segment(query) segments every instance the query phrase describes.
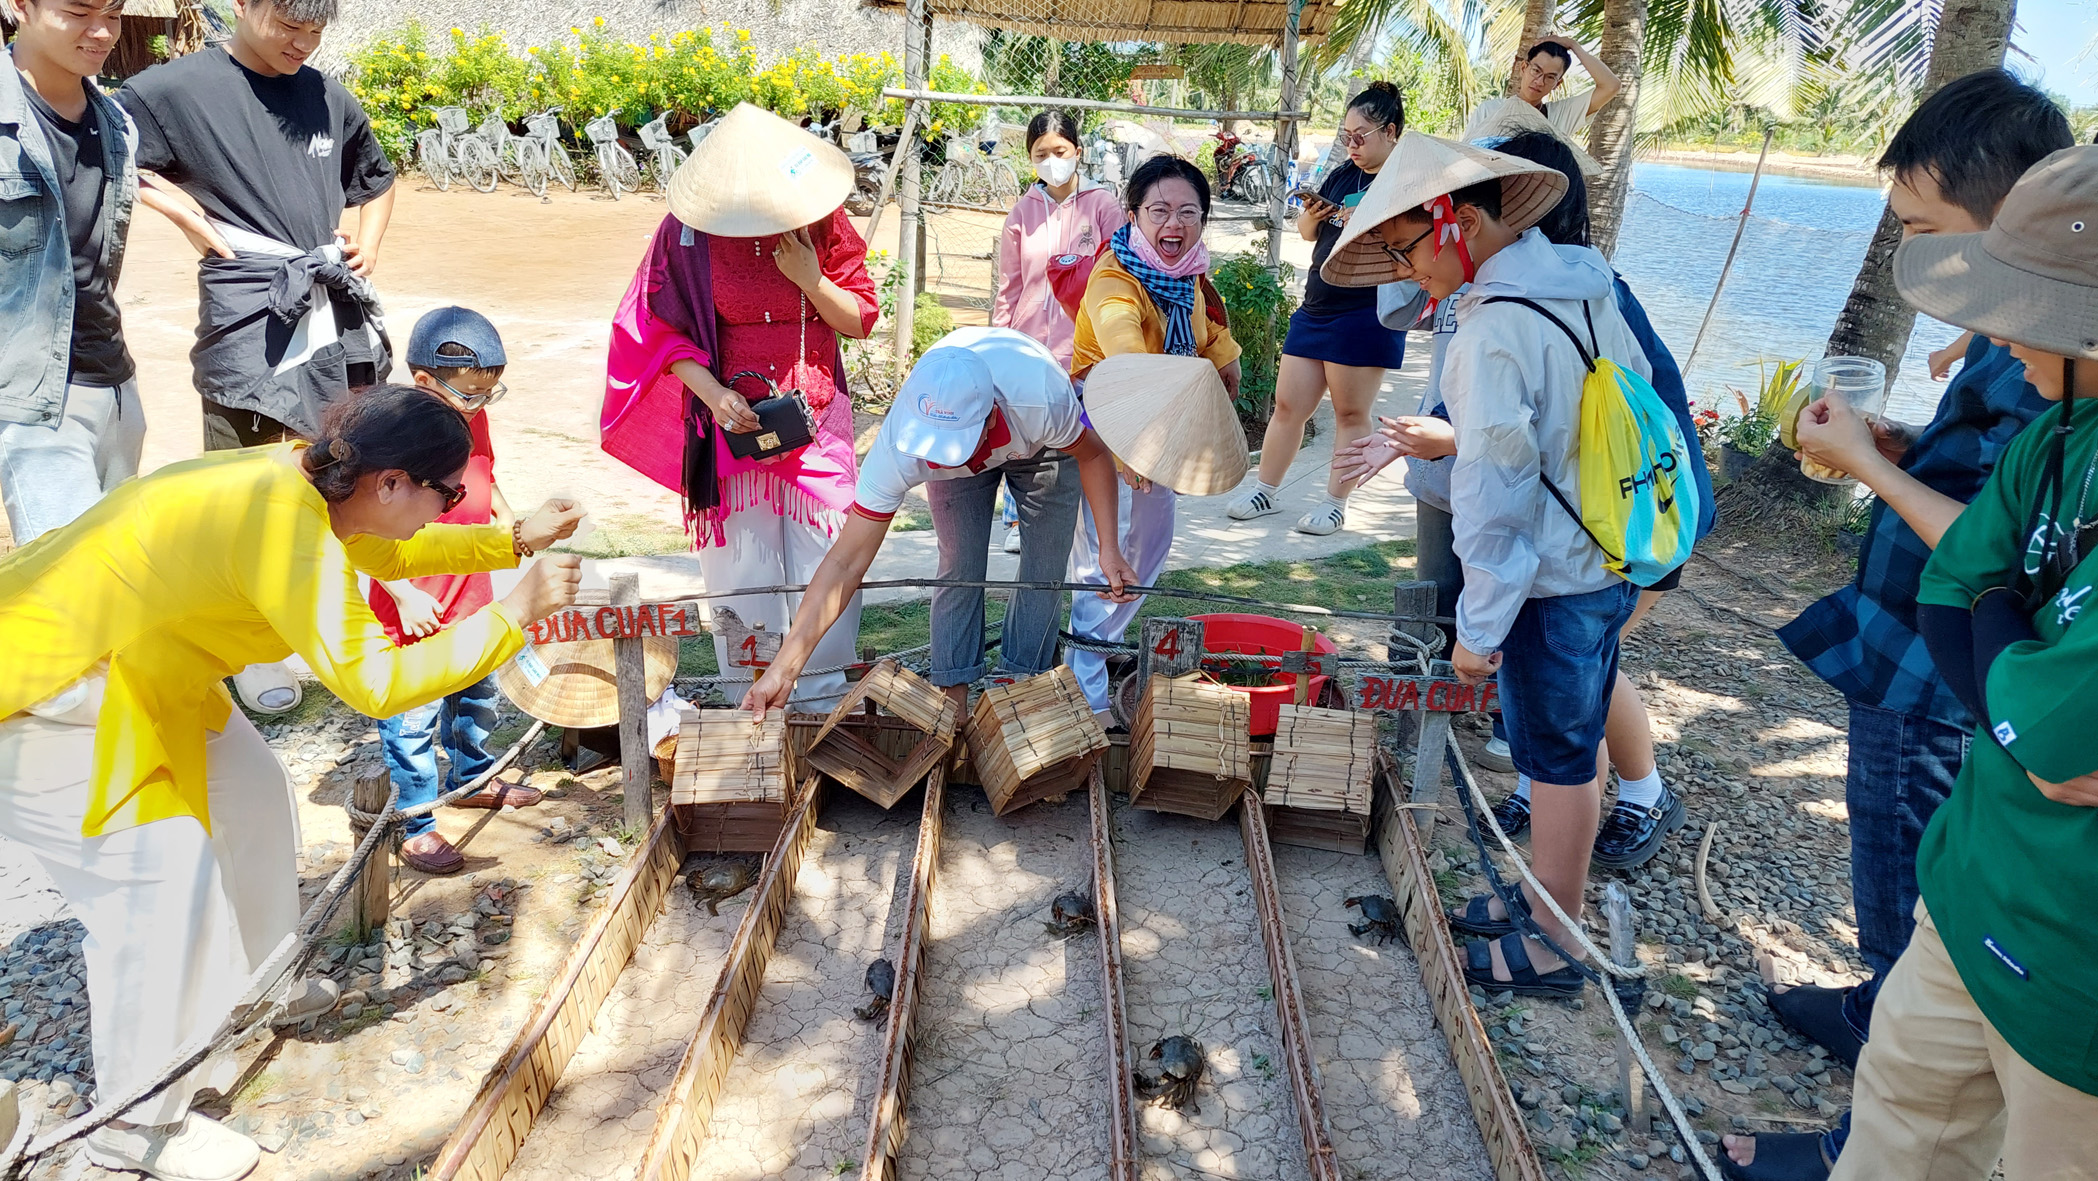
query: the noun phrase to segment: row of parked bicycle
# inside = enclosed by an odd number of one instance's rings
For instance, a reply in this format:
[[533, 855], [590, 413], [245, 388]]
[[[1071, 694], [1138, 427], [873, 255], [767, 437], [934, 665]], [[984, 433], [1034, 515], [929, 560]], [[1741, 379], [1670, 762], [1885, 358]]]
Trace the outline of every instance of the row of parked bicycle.
[[[493, 191], [500, 182], [513, 183], [541, 197], [555, 182], [575, 192], [582, 182], [575, 161], [562, 138], [559, 119], [561, 108], [551, 107], [525, 119], [526, 134], [514, 134], [499, 111], [491, 111], [478, 126], [470, 128], [470, 114], [462, 107], [444, 107], [435, 109], [436, 126], [418, 134], [415, 151], [416, 167], [441, 191], [457, 181], [483, 193]], [[584, 124], [583, 133], [590, 143], [596, 183], [615, 199], [652, 183], [661, 190], [688, 153], [668, 132], [664, 114], [639, 129], [646, 161], [639, 160], [622, 142], [614, 117], [605, 114]], [[703, 123], [691, 132], [688, 140], [696, 146], [712, 128]]]

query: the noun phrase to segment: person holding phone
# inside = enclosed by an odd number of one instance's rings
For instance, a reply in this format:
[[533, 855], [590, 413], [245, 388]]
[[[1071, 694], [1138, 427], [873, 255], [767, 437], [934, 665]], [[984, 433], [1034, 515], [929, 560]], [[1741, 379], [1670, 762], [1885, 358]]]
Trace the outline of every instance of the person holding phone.
[[[1292, 315], [1278, 374], [1274, 408], [1266, 430], [1256, 482], [1236, 495], [1226, 510], [1233, 520], [1248, 520], [1280, 511], [1280, 488], [1302, 442], [1305, 426], [1330, 389], [1336, 424], [1335, 452], [1372, 432], [1371, 412], [1386, 371], [1402, 365], [1404, 335], [1385, 328], [1378, 318], [1376, 289], [1338, 287], [1326, 282], [1318, 272], [1342, 230], [1346, 217], [1388, 158], [1405, 126], [1402, 95], [1392, 83], [1379, 80], [1353, 98], [1339, 133], [1349, 159], [1326, 177], [1316, 194], [1303, 192], [1298, 229], [1304, 240], [1316, 243], [1301, 307]], [[1325, 496], [1296, 523], [1296, 530], [1315, 535], [1330, 535], [1344, 525], [1346, 501], [1355, 483], [1329, 468]]]

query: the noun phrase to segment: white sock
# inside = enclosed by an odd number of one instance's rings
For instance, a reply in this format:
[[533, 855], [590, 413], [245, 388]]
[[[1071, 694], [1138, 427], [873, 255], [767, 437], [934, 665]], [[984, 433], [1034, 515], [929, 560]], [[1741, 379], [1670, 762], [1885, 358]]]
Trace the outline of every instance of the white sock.
[[1527, 802], [1531, 797], [1531, 790], [1532, 782], [1529, 776], [1518, 773], [1518, 783], [1514, 796]]
[[1335, 496], [1329, 493], [1325, 498], [1325, 505], [1344, 513], [1348, 499], [1347, 495]]
[[1279, 492], [1279, 485], [1272, 485], [1260, 480], [1256, 479], [1256, 491], [1266, 493], [1272, 500]]
[[1618, 803], [1643, 808], [1650, 807], [1661, 798], [1664, 788], [1658, 767], [1643, 778], [1635, 780], [1620, 777], [1618, 787]]

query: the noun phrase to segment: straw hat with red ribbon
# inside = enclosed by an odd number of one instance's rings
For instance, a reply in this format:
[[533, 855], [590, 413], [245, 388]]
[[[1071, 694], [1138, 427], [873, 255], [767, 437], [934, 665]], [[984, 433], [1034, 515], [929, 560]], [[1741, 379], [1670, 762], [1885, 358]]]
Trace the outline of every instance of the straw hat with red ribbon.
[[1432, 218], [1435, 251], [1452, 246], [1469, 259], [1449, 195], [1469, 187], [1498, 180], [1503, 188], [1499, 222], [1519, 233], [1532, 227], [1556, 206], [1570, 185], [1566, 175], [1535, 162], [1468, 144], [1407, 131], [1352, 212], [1320, 272], [1326, 281], [1337, 286], [1370, 286], [1414, 277], [1400, 272], [1377, 232], [1380, 225], [1404, 213], [1420, 211]]

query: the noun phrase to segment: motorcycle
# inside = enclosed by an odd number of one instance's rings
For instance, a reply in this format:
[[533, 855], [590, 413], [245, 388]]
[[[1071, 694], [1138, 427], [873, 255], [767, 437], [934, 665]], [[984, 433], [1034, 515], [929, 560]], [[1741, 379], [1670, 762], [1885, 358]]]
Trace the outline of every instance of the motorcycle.
[[883, 179], [889, 167], [893, 150], [900, 136], [897, 132], [868, 129], [845, 136], [845, 142], [855, 175], [854, 188], [845, 201], [847, 212], [854, 216], [870, 216], [876, 207]]
[[1246, 146], [1239, 135], [1221, 128], [1211, 136], [1219, 141], [1213, 153], [1213, 162], [1219, 196], [1258, 204], [1266, 201], [1272, 191], [1273, 176], [1258, 152]]

